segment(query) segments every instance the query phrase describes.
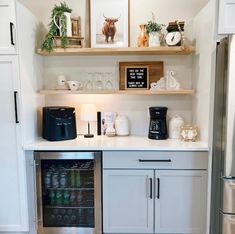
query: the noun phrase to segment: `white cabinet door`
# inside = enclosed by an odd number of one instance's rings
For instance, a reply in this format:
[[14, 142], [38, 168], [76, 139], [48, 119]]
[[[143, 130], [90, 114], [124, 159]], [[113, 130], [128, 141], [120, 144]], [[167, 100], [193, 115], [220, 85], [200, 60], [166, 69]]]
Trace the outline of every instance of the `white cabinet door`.
[[156, 171], [155, 178], [156, 185], [155, 202], [155, 233], [181, 233], [190, 233], [205, 234], [206, 232], [205, 228], [206, 224], [206, 196], [207, 192], [206, 187], [206, 173], [207, 172], [203, 171], [164, 170], [160, 171]]
[[235, 32], [235, 0], [220, 0], [219, 3], [219, 10], [218, 29], [218, 33], [221, 34], [234, 34]]
[[103, 223], [104, 233], [153, 233], [153, 186], [153, 182], [151, 185], [151, 180], [153, 180], [154, 172], [153, 170], [105, 170], [103, 172]]
[[0, 41], [0, 54], [16, 54], [16, 15], [15, 4], [15, 0], [1, 0], [0, 3], [0, 28], [1, 32]]
[[27, 205], [25, 175], [24, 156], [23, 156], [20, 131], [20, 123], [16, 123], [17, 119], [20, 121], [19, 114], [20, 116], [19, 109], [16, 116], [15, 103], [16, 101], [19, 107], [19, 94], [13, 92], [19, 91], [18, 64], [16, 56], [0, 56], [0, 105], [1, 109], [0, 120], [1, 125], [0, 138], [0, 189], [1, 187], [0, 196], [0, 232], [5, 232], [14, 231], [16, 232], [28, 230], [27, 223]]

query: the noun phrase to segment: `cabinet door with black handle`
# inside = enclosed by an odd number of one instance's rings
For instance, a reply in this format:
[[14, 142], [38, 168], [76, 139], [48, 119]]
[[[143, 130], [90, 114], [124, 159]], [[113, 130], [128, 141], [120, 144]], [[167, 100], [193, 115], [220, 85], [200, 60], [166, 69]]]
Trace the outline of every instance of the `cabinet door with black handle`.
[[28, 220], [27, 215], [27, 201], [26, 190], [27, 192], [25, 177], [23, 154], [21, 139], [22, 135], [21, 133], [20, 98], [20, 89], [18, 73], [18, 61], [17, 56], [13, 55], [0, 56], [0, 72], [1, 76], [0, 81], [0, 105], [1, 109], [0, 120], [1, 124], [0, 139], [0, 188], [2, 188], [1, 192], [0, 207], [1, 207], [0, 214], [0, 233], [27, 232], [27, 225]]
[[16, 12], [15, 1], [13, 0], [1, 0], [0, 3], [0, 27], [1, 31], [0, 42], [0, 55], [3, 54], [16, 54]]
[[103, 223], [104, 233], [153, 233], [153, 221], [154, 213], [153, 215], [154, 201], [154, 170], [103, 170]]
[[207, 179], [207, 175], [206, 171], [200, 170], [156, 170], [155, 173], [155, 233], [206, 233], [206, 195], [207, 187], [206, 183]]

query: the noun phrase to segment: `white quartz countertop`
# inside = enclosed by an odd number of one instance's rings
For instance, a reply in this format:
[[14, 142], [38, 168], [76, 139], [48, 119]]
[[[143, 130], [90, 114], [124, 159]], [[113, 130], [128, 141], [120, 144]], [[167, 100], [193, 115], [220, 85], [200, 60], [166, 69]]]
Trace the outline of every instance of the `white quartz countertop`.
[[104, 151], [109, 150], [135, 150], [158, 151], [208, 151], [208, 144], [204, 142], [184, 142], [180, 140], [174, 140], [170, 139], [164, 140], [151, 140], [146, 137], [142, 136], [115, 137], [100, 136], [96, 136], [93, 138], [84, 138], [83, 136], [79, 136], [73, 140], [51, 142], [40, 138], [33, 143], [24, 146], [24, 150], [47, 151], [53, 151], [57, 150], [62, 151], [70, 150], [75, 151], [79, 150], [94, 151], [100, 150]]

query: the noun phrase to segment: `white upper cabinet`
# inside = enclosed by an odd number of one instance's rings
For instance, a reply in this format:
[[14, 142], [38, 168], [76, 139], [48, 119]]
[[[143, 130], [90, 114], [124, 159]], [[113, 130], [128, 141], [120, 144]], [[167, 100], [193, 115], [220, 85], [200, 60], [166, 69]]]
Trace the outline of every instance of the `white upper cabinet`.
[[220, 0], [219, 3], [219, 10], [218, 29], [218, 34], [234, 34], [235, 32], [235, 0]]
[[16, 54], [16, 17], [15, 0], [1, 0], [0, 3], [0, 28], [1, 32], [0, 41], [0, 54]]

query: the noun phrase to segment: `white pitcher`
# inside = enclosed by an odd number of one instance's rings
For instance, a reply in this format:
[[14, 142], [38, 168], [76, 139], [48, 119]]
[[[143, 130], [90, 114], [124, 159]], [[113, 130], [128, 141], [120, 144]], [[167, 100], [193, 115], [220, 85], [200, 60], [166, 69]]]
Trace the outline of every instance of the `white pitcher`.
[[[64, 14], [66, 18], [66, 31], [67, 31], [66, 35], [67, 37], [71, 37], [72, 36], [72, 32], [71, 17], [71, 13], [67, 12], [64, 12]], [[61, 28], [62, 30], [61, 17], [59, 20], [59, 24], [57, 23], [56, 18], [58, 16], [54, 16], [54, 19], [53, 19], [56, 26], [59, 30], [60, 34], [60, 36], [62, 36], [62, 32]]]

